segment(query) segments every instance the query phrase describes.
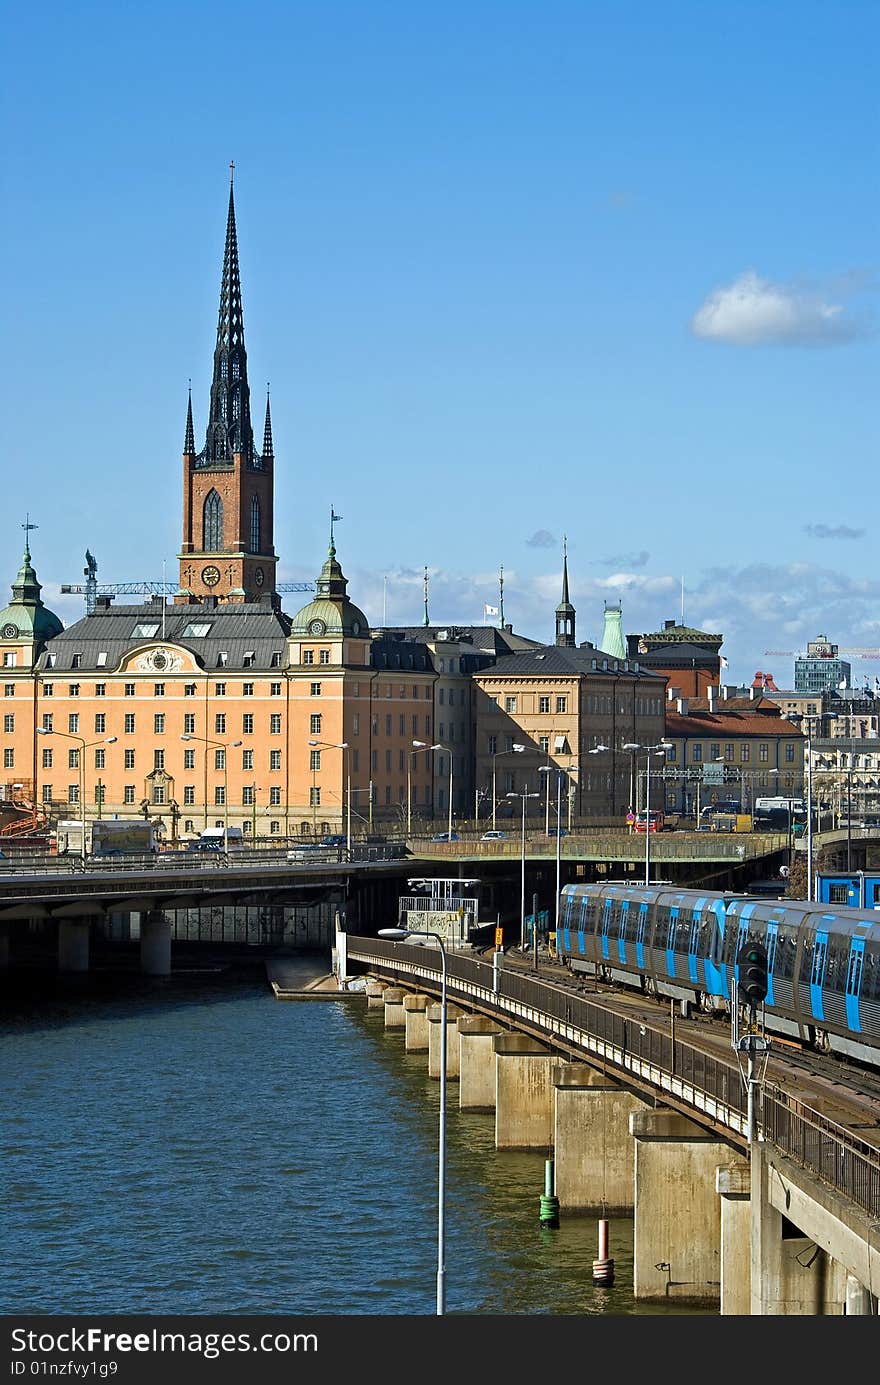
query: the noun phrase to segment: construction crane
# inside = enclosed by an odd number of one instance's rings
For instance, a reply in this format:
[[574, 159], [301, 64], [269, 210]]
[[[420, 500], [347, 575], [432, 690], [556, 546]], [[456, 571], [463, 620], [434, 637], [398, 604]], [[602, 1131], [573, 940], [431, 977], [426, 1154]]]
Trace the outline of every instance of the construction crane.
[[[76, 594], [85, 595], [87, 616], [93, 614], [96, 608], [97, 597], [101, 595], [134, 594], [146, 597], [153, 594], [164, 595], [172, 595], [180, 589], [174, 582], [144, 580], [140, 582], [131, 582], [112, 584], [99, 583], [97, 577], [97, 561], [90, 552], [86, 550], [86, 567], [82, 570], [86, 581], [82, 584], [62, 584], [60, 590], [62, 594]], [[280, 593], [291, 592], [313, 592], [316, 584], [307, 582], [277, 584], [275, 590]]]

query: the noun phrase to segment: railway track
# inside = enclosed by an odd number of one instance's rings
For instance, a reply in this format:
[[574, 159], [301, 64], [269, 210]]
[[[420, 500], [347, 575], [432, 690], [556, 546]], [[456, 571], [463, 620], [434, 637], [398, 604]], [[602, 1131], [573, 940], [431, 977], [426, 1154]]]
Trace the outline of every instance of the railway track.
[[[880, 1151], [880, 1071], [835, 1055], [818, 1053], [789, 1038], [770, 1034], [770, 1052], [764, 1081], [783, 1089]], [[666, 998], [656, 998], [599, 977], [573, 974], [563, 963], [541, 956], [536, 970], [533, 957], [513, 949], [505, 954], [505, 965], [535, 976], [548, 984], [577, 992], [621, 1015], [675, 1036], [715, 1057], [734, 1062], [730, 1022], [704, 1014], [683, 1018]]]

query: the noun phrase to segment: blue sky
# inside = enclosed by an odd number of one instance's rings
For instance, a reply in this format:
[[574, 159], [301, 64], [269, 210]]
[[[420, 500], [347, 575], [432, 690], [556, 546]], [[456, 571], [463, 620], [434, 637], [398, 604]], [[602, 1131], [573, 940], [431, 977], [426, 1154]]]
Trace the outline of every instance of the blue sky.
[[[187, 384], [191, 377], [197, 445], [204, 439], [224, 237], [229, 161], [233, 158], [249, 374], [257, 428], [270, 381], [276, 455], [276, 535], [280, 581], [313, 580], [326, 553], [330, 505], [343, 517], [335, 537], [352, 596], [375, 624], [420, 622], [427, 565], [431, 621], [482, 622], [504, 572], [504, 617], [525, 635], [552, 641], [565, 534], [578, 640], [601, 640], [604, 602], [622, 601], [625, 632], [652, 630], [683, 613], [687, 623], [724, 635], [730, 678], [750, 682], [759, 668], [791, 687], [794, 652], [821, 633], [845, 647], [880, 649], [878, 537], [878, 8], [865, 3], [516, 3], [354, 3], [56, 4], [7, 12], [2, 106], [6, 324], [2, 361], [7, 427], [3, 552], [10, 584], [20, 559], [25, 515], [45, 600], [69, 623], [83, 612], [82, 597], [60, 597], [60, 584], [81, 581], [87, 547], [105, 583], [177, 577], [181, 522], [181, 465]], [[856, 680], [880, 675], [880, 656], [852, 659]]]

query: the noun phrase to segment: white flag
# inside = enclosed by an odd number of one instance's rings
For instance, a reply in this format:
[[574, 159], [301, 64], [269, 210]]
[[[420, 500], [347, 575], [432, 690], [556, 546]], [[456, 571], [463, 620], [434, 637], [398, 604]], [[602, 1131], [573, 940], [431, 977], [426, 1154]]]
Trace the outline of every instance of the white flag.
[[728, 668], [729, 664], [728, 659], [721, 655], [720, 662], [720, 666], [723, 668]]
[[488, 604], [484, 604], [484, 615], [498, 615], [499, 611], [497, 607]]

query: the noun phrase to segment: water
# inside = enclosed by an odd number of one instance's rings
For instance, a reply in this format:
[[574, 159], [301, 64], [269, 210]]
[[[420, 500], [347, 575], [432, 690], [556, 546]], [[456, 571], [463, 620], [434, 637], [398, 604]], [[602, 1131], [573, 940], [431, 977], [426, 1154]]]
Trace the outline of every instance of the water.
[[[236, 983], [205, 980], [197, 989], [157, 984], [121, 997], [42, 1001], [0, 1023], [5, 1272], [0, 1279], [0, 1311], [6, 1314], [434, 1314], [436, 1302], [438, 1083], [427, 1076], [426, 1054], [406, 1054], [402, 1030], [385, 1030], [382, 1008], [368, 1009], [365, 999], [300, 1003], [276, 1001], [261, 977]], [[493, 1115], [458, 1110], [456, 1083], [450, 1081], [447, 1129], [447, 1313], [460, 1315], [565, 1314], [616, 1315], [675, 1312], [633, 1301], [631, 1219], [611, 1219], [609, 1253], [615, 1258], [615, 1286], [592, 1285], [592, 1260], [598, 1253], [597, 1218], [565, 1216], [556, 1231], [538, 1225], [545, 1155], [495, 1151]], [[301, 984], [327, 971], [326, 961], [303, 960]]]

